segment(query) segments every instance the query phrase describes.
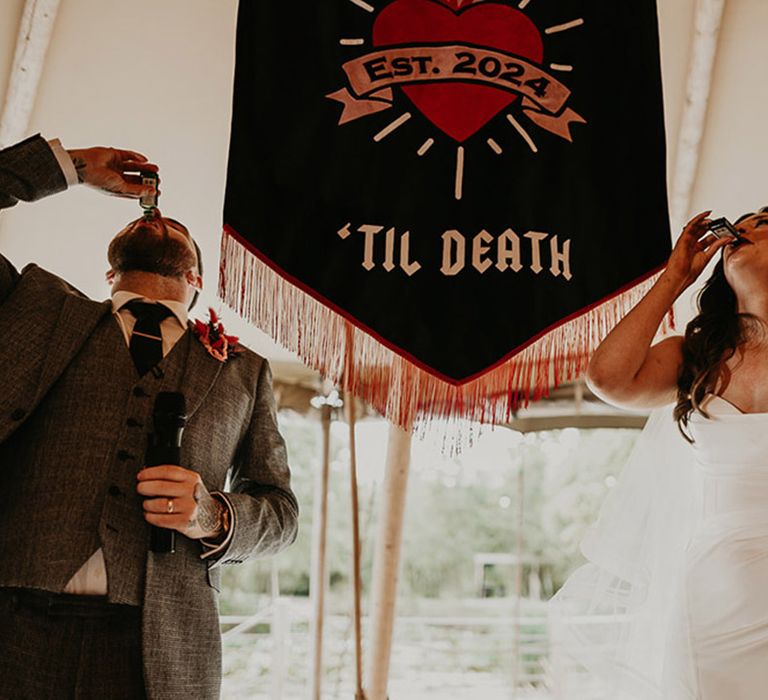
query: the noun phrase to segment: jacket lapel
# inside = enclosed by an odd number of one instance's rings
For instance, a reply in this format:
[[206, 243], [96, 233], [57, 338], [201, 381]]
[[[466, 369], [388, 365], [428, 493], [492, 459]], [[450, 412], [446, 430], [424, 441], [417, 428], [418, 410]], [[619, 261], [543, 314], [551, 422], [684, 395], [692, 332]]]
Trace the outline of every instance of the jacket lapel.
[[99, 322], [107, 313], [111, 312], [111, 300], [99, 303], [86, 298], [74, 295], [67, 295], [63, 305], [55, 328], [51, 336], [49, 349], [42, 369], [35, 399], [35, 405], [47, 392], [51, 385], [63, 372], [92, 333]]
[[189, 336], [189, 348], [186, 365], [180, 387], [186, 397], [187, 417], [191, 418], [198, 409], [213, 386], [221, 371], [223, 363], [212, 357], [204, 348], [192, 331], [190, 323]]

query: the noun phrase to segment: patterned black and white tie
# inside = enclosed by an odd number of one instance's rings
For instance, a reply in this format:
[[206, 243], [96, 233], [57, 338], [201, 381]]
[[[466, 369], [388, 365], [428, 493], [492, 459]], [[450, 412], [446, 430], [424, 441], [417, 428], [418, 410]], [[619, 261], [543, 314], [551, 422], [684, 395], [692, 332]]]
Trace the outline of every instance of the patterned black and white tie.
[[144, 302], [136, 300], [130, 302], [124, 306], [135, 316], [136, 322], [130, 337], [129, 349], [135, 365], [140, 376], [144, 375], [159, 363], [163, 357], [162, 335], [160, 325], [163, 320], [173, 314], [165, 305]]

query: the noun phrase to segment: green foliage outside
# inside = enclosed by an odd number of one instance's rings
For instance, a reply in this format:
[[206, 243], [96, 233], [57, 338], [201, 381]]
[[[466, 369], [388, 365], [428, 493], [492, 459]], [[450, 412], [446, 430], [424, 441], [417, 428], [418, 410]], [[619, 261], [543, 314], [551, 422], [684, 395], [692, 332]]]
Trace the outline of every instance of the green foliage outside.
[[[473, 561], [476, 553], [514, 553], [517, 535], [518, 470], [524, 471], [524, 552], [539, 562], [545, 579], [554, 591], [581, 561], [577, 546], [633, 446], [636, 430], [559, 430], [523, 436], [501, 428], [485, 433], [476, 446], [453, 458], [441, 457], [439, 448], [415, 442], [409, 486], [400, 592], [404, 615], [421, 599], [467, 599], [478, 595]], [[322, 435], [319, 421], [286, 413], [281, 416], [281, 428], [287, 441], [294, 487], [301, 506], [300, 531], [296, 544], [276, 558], [283, 595], [307, 596], [309, 589], [315, 476], [320, 468]], [[328, 548], [331, 612], [347, 613], [350, 599], [351, 529], [348, 456], [345, 425], [334, 424], [331, 448]], [[363, 570], [364, 602], [369, 589], [377, 504], [377, 485], [383, 477], [383, 466], [371, 467], [386, 451], [387, 428], [383, 421], [361, 424], [357, 439], [365, 443], [360, 466], [360, 498], [364, 545]], [[258, 597], [269, 591], [271, 562], [252, 561], [225, 570], [222, 614], [246, 614], [254, 611]], [[511, 595], [514, 580], [511, 566], [488, 570], [487, 577], [495, 589]]]

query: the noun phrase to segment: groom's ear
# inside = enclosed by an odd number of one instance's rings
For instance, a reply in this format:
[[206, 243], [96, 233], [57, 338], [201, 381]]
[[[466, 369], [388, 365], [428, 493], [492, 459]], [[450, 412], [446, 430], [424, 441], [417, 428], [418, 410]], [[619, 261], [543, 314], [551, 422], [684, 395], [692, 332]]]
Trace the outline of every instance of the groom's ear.
[[203, 281], [201, 276], [197, 274], [195, 270], [190, 270], [186, 273], [185, 277], [187, 284], [193, 288], [198, 291], [202, 290], [203, 285]]
[[109, 269], [105, 274], [105, 278], [107, 282], [110, 286], [114, 283], [115, 276], [116, 274], [114, 270], [113, 269]]

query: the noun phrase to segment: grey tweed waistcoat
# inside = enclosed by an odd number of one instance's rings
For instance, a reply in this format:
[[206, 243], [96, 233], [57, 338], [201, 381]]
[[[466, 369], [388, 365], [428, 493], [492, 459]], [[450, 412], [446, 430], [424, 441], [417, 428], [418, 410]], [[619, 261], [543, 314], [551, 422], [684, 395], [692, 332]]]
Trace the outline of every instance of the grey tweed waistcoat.
[[[28, 420], [0, 446], [0, 572], [0, 586], [30, 587], [60, 592], [75, 573], [100, 546], [103, 550], [107, 572], [109, 601], [140, 606], [143, 598], [149, 531], [142, 513], [142, 499], [136, 492], [136, 473], [143, 467], [147, 435], [151, 429], [154, 398], [158, 391], [179, 389], [188, 352], [190, 333], [186, 333], [154, 370], [139, 378], [118, 323], [111, 313], [105, 313], [92, 334]], [[13, 555], [25, 551], [23, 558]]]

